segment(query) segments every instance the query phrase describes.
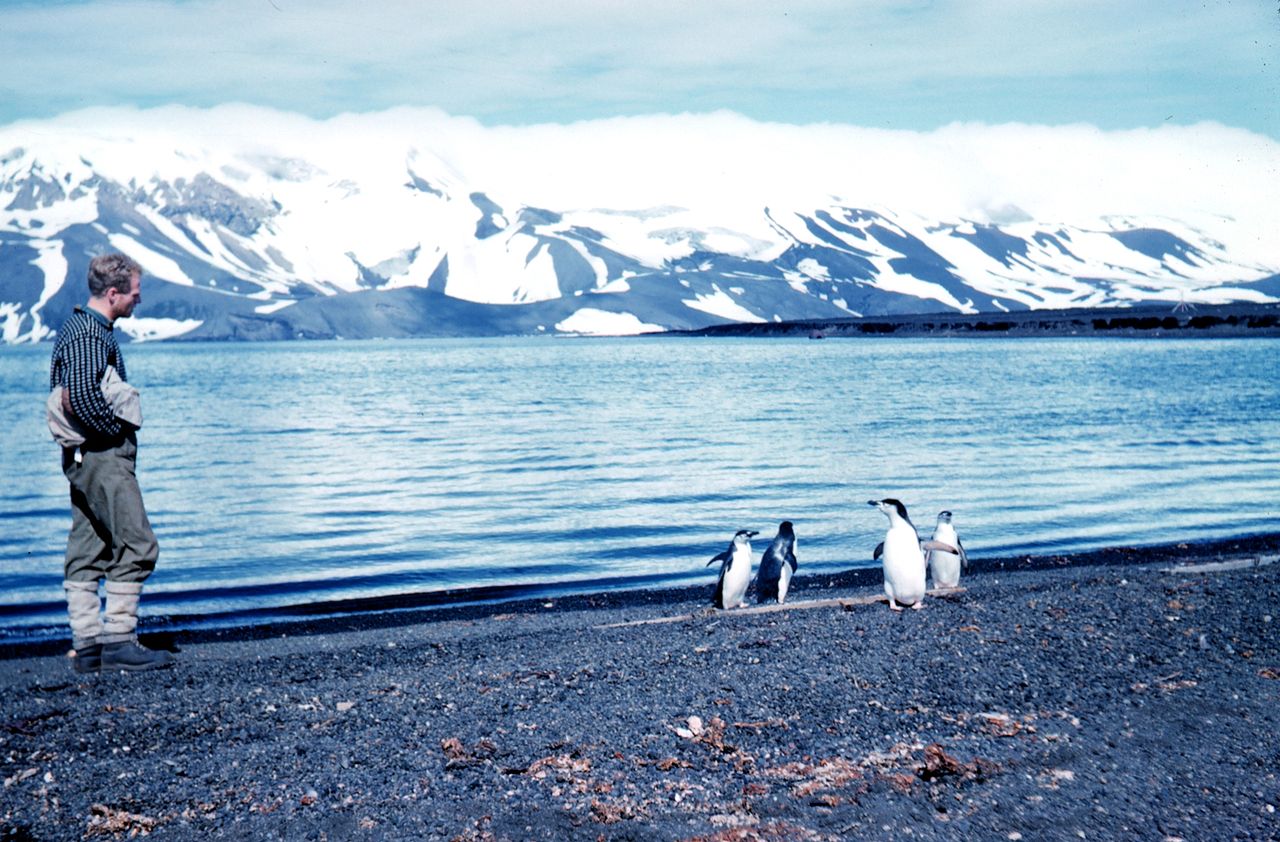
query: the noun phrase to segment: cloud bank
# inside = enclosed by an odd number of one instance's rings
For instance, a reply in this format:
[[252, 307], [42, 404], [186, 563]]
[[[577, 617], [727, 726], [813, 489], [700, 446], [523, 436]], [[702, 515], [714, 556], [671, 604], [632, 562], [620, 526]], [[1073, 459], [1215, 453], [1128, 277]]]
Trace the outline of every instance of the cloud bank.
[[768, 205], [817, 206], [832, 202], [946, 218], [1009, 223], [1023, 217], [1077, 222], [1115, 214], [1180, 218], [1231, 218], [1275, 258], [1275, 231], [1280, 225], [1280, 141], [1212, 123], [1108, 132], [1086, 125], [1059, 126], [956, 124], [925, 132], [895, 131], [829, 124], [798, 126], [757, 122], [733, 113], [618, 118], [561, 125], [492, 128], [433, 109], [406, 108], [320, 120], [251, 106], [222, 106], [217, 108], [95, 109], [0, 128], [0, 153], [18, 146], [63, 162], [82, 158], [123, 183], [188, 172], [194, 155], [212, 171], [234, 171], [237, 159], [278, 160], [285, 175], [291, 158], [369, 183], [403, 184], [408, 168], [491, 193], [498, 202], [561, 209], [601, 208], [633, 211], [672, 205], [715, 212], [720, 219], [757, 220]]

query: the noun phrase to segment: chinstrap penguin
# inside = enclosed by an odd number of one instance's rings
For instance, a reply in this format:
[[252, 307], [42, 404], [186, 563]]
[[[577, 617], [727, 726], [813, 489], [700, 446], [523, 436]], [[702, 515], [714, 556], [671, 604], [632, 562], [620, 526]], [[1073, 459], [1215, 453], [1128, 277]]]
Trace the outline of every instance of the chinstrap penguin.
[[726, 550], [715, 556], [707, 563], [707, 567], [716, 562], [722, 562], [714, 594], [713, 602], [717, 608], [726, 609], [746, 606], [745, 594], [751, 579], [753, 563], [752, 551], [750, 539], [760, 533], [750, 530], [739, 530]]
[[881, 559], [884, 577], [884, 590], [889, 599], [890, 609], [901, 612], [903, 605], [917, 609], [922, 608], [926, 587], [926, 565], [918, 532], [910, 520], [905, 505], [896, 499], [888, 498], [880, 501], [870, 500], [868, 504], [879, 509], [889, 519], [889, 526], [883, 542], [876, 547], [873, 558]]
[[785, 603], [792, 577], [798, 567], [798, 562], [795, 552], [797, 543], [792, 522], [784, 521], [780, 524], [777, 534], [762, 557], [757, 578], [757, 602], [762, 603], [773, 598], [780, 604]]
[[952, 512], [945, 510], [939, 513], [936, 525], [931, 542], [948, 545], [959, 552], [937, 548], [929, 549], [926, 557], [934, 588], [954, 588], [958, 586], [961, 572], [968, 569], [967, 555], [952, 522]]

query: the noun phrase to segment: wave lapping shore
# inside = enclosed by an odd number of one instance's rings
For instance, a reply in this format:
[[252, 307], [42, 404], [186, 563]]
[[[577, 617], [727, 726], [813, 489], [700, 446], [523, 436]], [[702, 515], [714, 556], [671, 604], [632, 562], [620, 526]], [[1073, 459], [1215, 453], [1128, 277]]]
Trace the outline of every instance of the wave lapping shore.
[[12, 657], [0, 662], [4, 698], [0, 729], [0, 840], [151, 837], [157, 839], [652, 839], [656, 840], [995, 839], [1275, 839], [1280, 828], [1280, 537], [979, 565], [956, 592], [930, 597], [924, 610], [895, 613], [877, 602], [878, 584], [799, 578], [788, 611], [709, 611], [710, 588], [625, 600], [613, 595], [438, 612], [360, 629], [330, 625], [274, 631], [276, 636], [184, 641], [178, 667], [153, 673], [78, 676], [61, 657]]

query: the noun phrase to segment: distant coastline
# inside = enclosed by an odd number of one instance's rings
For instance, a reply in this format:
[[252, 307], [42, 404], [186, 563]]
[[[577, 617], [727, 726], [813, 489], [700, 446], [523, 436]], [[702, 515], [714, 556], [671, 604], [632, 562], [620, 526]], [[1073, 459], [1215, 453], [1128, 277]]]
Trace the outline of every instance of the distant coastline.
[[1233, 304], [1178, 307], [1144, 305], [1132, 308], [1086, 308], [1008, 312], [908, 314], [838, 319], [817, 319], [716, 325], [694, 330], [670, 331], [661, 335], [811, 338], [961, 336], [972, 337], [1086, 336], [1140, 338], [1233, 337], [1280, 337], [1280, 304]]

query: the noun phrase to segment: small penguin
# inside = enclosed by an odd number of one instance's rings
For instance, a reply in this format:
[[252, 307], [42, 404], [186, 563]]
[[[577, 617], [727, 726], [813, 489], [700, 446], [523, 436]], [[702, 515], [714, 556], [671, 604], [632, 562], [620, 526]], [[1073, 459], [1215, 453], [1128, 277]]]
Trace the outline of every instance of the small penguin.
[[726, 550], [712, 558], [707, 564], [707, 567], [716, 562], [722, 562], [714, 594], [713, 602], [717, 608], [726, 609], [746, 606], [745, 594], [751, 578], [753, 561], [750, 539], [760, 533], [750, 530], [739, 530]]
[[952, 522], [952, 512], [945, 510], [938, 514], [937, 522], [931, 542], [948, 545], [959, 552], [952, 552], [948, 549], [929, 549], [926, 557], [934, 588], [954, 588], [958, 586], [962, 570], [967, 571], [968, 567], [967, 555]]
[[926, 589], [926, 565], [918, 532], [910, 520], [905, 505], [896, 499], [888, 498], [880, 501], [870, 500], [868, 504], [879, 509], [889, 519], [889, 526], [883, 542], [876, 547], [873, 557], [882, 560], [885, 592], [889, 599], [890, 609], [901, 612], [903, 605], [918, 609], [923, 607], [923, 599]]
[[798, 567], [798, 562], [795, 552], [797, 544], [793, 524], [789, 521], [784, 521], [780, 524], [777, 534], [762, 557], [757, 578], [757, 602], [762, 603], [770, 599], [776, 599], [779, 604], [785, 603], [791, 579]]

